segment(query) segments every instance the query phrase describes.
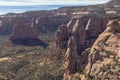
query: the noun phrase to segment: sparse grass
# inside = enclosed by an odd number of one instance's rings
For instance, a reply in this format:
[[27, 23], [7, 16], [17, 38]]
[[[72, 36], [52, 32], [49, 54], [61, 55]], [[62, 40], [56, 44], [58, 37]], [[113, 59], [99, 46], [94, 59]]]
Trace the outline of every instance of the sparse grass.
[[100, 70], [101, 70], [100, 73], [103, 73], [101, 74], [98, 73], [96, 77], [93, 77], [97, 80], [99, 80], [97, 79], [102, 80], [119, 80], [120, 78], [119, 74], [120, 76], [120, 62], [116, 61], [115, 62], [111, 64], [103, 65]]
[[3, 80], [6, 78], [6, 80], [61, 80], [63, 79], [64, 69], [61, 67], [59, 62], [59, 66], [57, 62], [50, 59], [50, 56], [53, 55], [53, 47], [55, 47], [51, 45], [51, 46], [46, 47], [46, 48], [39, 46], [35, 46], [31, 47], [27, 46], [21, 46], [9, 47], [0, 49], [0, 58], [3, 58], [8, 57], [12, 59], [7, 61], [0, 63], [0, 74], [1, 74], [5, 77], [1, 77], [0, 75], [0, 79], [4, 79]]

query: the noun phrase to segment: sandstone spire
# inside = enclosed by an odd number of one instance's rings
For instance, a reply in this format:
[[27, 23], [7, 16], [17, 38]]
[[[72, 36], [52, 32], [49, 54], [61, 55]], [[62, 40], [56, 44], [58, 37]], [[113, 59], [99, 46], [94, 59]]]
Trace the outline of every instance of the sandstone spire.
[[57, 31], [56, 38], [56, 48], [62, 48], [66, 47], [67, 44], [66, 44], [68, 40], [69, 36], [67, 26], [63, 24], [63, 25], [60, 26]]
[[65, 54], [66, 66], [67, 73], [69, 73], [70, 74], [75, 72], [77, 68], [77, 49], [76, 42], [73, 36], [71, 37], [70, 38], [68, 42], [67, 50]]
[[65, 59], [66, 63], [65, 61], [66, 72], [64, 74], [64, 80], [68, 80], [69, 73], [70, 74], [75, 73], [77, 69], [77, 47], [76, 42], [73, 36], [72, 35], [69, 39], [66, 53], [65, 54]]

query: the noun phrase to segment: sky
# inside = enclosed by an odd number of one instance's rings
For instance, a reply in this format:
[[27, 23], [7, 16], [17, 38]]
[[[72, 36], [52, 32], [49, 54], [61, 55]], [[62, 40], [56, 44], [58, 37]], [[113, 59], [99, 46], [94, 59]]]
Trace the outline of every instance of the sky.
[[85, 5], [98, 4], [104, 3], [109, 1], [111, 0], [0, 0], [0, 6], [23, 6], [36, 5], [82, 5], [80, 4]]

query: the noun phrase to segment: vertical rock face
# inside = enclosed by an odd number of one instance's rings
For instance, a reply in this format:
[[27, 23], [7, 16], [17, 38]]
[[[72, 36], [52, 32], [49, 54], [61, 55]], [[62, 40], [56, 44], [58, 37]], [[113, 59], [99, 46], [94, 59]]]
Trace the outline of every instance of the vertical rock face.
[[76, 21], [73, 26], [72, 33], [73, 37], [74, 36], [77, 43], [77, 51], [78, 53], [81, 52], [81, 45], [84, 45], [85, 44], [86, 34], [86, 29], [85, 31], [84, 26], [81, 20], [81, 18], [77, 18], [79, 19], [76, 19]]
[[62, 23], [67, 23], [69, 19], [67, 17], [57, 16], [51, 16], [49, 17], [38, 17], [36, 20], [36, 25], [40, 32], [45, 32], [43, 33], [48, 32], [52, 32], [57, 30], [58, 26], [64, 24]]
[[65, 59], [66, 57], [65, 61], [66, 59], [66, 65], [67, 63], [66, 68], [68, 73], [70, 74], [75, 72], [77, 68], [77, 47], [76, 42], [73, 36], [71, 37], [70, 38], [68, 42], [67, 50], [65, 54]]
[[65, 48], [67, 44], [67, 42], [69, 38], [68, 30], [66, 25], [62, 24], [64, 25], [61, 25], [57, 31], [56, 38], [56, 48]]
[[73, 36], [71, 37], [70, 38], [68, 42], [67, 50], [65, 54], [65, 58], [67, 66], [66, 64], [67, 73], [68, 72], [70, 74], [75, 72], [77, 68], [77, 47], [76, 42]]
[[102, 32], [101, 23], [101, 18], [94, 17], [96, 18], [90, 18], [88, 21], [87, 26], [86, 24], [86, 28], [88, 31], [89, 34], [90, 32], [89, 37], [95, 37], [95, 39], [98, 35], [96, 34], [100, 34], [98, 33]]
[[0, 35], [6, 35], [11, 33], [13, 28], [11, 25], [12, 23], [11, 18], [0, 18]]
[[27, 19], [20, 19], [16, 20], [16, 26], [15, 24], [14, 29], [12, 35], [11, 33], [10, 40], [20, 39], [24, 39], [26, 38], [30, 39], [34, 39], [38, 37], [38, 35], [35, 27], [34, 26], [30, 26], [27, 22]]
[[67, 29], [68, 27], [69, 32], [72, 32], [73, 27], [76, 20], [77, 19], [72, 18], [67, 24]]
[[68, 43], [67, 50], [65, 54], [65, 58], [66, 64], [65, 62], [66, 72], [64, 74], [64, 80], [68, 80], [68, 75], [76, 72], [77, 68], [77, 56], [78, 58], [77, 53], [77, 47], [76, 42], [74, 37], [72, 37], [74, 36], [70, 37]]
[[34, 26], [30, 26], [32, 25], [28, 23], [29, 21], [27, 19], [23, 18], [18, 18], [20, 19], [16, 19], [16, 23], [14, 27], [13, 33], [11, 35], [9, 39], [11, 40], [9, 41], [16, 42], [17, 41], [22, 43], [22, 42], [30, 44], [28, 43], [30, 42], [32, 42], [35, 41], [33, 40], [38, 41], [38, 34], [35, 27]]

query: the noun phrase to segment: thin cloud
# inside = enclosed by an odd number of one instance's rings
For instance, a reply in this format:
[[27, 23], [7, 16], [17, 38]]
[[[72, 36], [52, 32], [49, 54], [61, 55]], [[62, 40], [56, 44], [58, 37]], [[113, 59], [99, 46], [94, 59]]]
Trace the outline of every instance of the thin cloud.
[[18, 0], [20, 1], [16, 0], [0, 0], [0, 1], [7, 2], [23, 2], [27, 0]]
[[106, 1], [111, 1], [109, 0], [0, 0], [0, 6], [20, 6], [24, 5], [22, 6], [29, 5], [60, 5], [64, 4], [73, 5], [82, 5], [80, 4], [85, 5], [98, 4], [108, 2]]

